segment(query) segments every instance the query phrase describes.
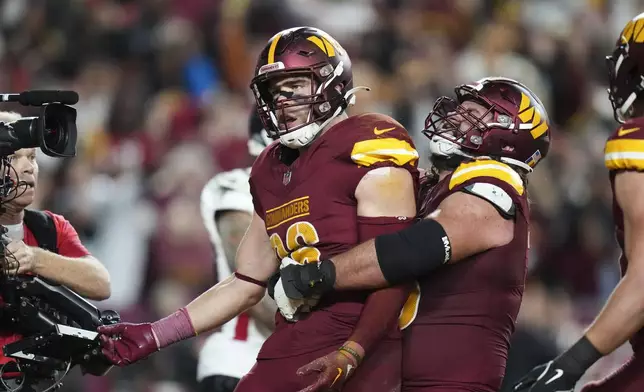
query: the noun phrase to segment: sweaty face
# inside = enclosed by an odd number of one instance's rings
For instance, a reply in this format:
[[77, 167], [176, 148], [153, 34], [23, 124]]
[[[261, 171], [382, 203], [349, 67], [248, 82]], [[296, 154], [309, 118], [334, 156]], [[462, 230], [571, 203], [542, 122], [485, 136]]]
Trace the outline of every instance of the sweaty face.
[[[24, 208], [32, 204], [34, 200], [39, 168], [36, 159], [36, 148], [28, 148], [26, 149], [20, 149], [10, 156], [12, 169], [9, 174], [13, 182], [18, 185], [9, 195], [8, 199], [16, 198], [8, 203], [19, 208]], [[2, 176], [6, 172], [2, 170]]]
[[309, 97], [313, 94], [311, 77], [303, 76], [293, 76], [277, 79], [269, 81], [269, 93], [277, 107], [275, 114], [277, 118], [279, 127], [282, 130], [292, 129], [297, 126], [307, 123], [309, 120], [311, 108]]

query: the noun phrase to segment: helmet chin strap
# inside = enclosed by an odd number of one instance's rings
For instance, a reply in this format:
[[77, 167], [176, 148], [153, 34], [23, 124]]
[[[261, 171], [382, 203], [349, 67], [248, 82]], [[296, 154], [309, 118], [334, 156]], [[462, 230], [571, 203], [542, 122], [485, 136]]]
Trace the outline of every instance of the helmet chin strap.
[[[323, 130], [327, 127], [330, 122], [346, 110], [345, 106], [341, 105], [336, 110], [327, 120], [320, 124], [315, 123], [309, 124], [287, 134], [280, 136], [280, 143], [285, 146], [291, 148], [296, 149], [304, 147], [313, 142], [321, 132]], [[347, 102], [347, 106], [355, 105], [356, 100], [355, 93], [360, 90], [370, 91], [370, 88], [362, 86], [358, 86], [347, 91], [343, 98]]]
[[501, 157], [500, 160], [505, 163], [512, 166], [516, 166], [522, 169], [527, 171], [527, 173], [531, 173], [533, 170], [533, 168], [523, 162], [520, 161], [515, 159], [505, 157]]
[[430, 140], [429, 149], [431, 154], [441, 156], [448, 157], [456, 155], [474, 159], [475, 157], [462, 151], [459, 145], [443, 137], [439, 136], [433, 136]]
[[[435, 136], [430, 139], [429, 149], [431, 154], [434, 155], [446, 157], [455, 156], [460, 156], [472, 159], [480, 159], [488, 156], [477, 156], [469, 154], [463, 151], [460, 146], [447, 139], [440, 136]], [[500, 157], [500, 161], [501, 161], [509, 165], [518, 167], [530, 173], [533, 171], [533, 168], [523, 162], [515, 159], [504, 157]]]
[[363, 90], [367, 92], [369, 92], [372, 90], [368, 87], [364, 86], [357, 86], [347, 91], [347, 92], [344, 97], [344, 98], [347, 102], [347, 106], [351, 106], [355, 105], [356, 101], [356, 92]]
[[[622, 106], [618, 109], [618, 113], [621, 121], [625, 122], [629, 116], [629, 112], [632, 108], [635, 101], [638, 97], [637, 92], [633, 91], [624, 102]], [[644, 76], [640, 76], [641, 79], [639, 87], [644, 90]]]

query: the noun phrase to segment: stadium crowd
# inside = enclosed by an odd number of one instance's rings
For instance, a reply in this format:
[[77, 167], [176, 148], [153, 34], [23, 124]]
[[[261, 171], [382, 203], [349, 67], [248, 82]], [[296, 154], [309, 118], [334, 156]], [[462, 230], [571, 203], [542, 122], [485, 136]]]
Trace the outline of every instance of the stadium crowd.
[[[356, 85], [370, 86], [372, 91], [360, 94], [353, 112], [375, 111], [392, 115], [410, 130], [423, 157], [428, 143], [420, 131], [434, 98], [451, 93], [451, 86], [489, 75], [501, 75], [521, 81], [541, 97], [556, 127], [549, 159], [531, 176], [532, 221], [528, 284], [506, 374], [507, 385], [575, 341], [619, 280], [618, 253], [612, 230], [611, 193], [602, 153], [604, 141], [615, 125], [607, 96], [604, 58], [625, 22], [642, 9], [643, 1], [468, 0], [0, 0], [0, 92], [53, 88], [78, 90], [81, 99], [78, 105], [79, 155], [66, 161], [42, 156], [38, 206], [66, 216], [78, 231], [84, 244], [110, 270], [112, 297], [98, 306], [117, 310], [129, 322], [151, 321], [173, 312], [216, 281], [212, 248], [199, 217], [199, 196], [205, 182], [217, 172], [250, 164], [246, 151], [246, 127], [252, 99], [248, 86], [257, 53], [274, 33], [289, 26], [314, 25], [334, 35], [351, 54]], [[199, 338], [176, 345], [135, 366], [112, 370], [106, 378], [70, 376], [61, 391], [194, 391]], [[626, 347], [599, 362], [585, 378], [595, 379], [609, 373], [631, 350]], [[29, 114], [31, 109], [8, 105], [2, 109]]]

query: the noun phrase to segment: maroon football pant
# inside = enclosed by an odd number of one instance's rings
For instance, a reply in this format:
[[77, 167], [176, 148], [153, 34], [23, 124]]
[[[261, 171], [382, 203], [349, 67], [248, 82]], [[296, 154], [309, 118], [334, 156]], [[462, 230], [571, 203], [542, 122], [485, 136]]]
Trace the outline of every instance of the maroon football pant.
[[[315, 352], [286, 358], [270, 359], [259, 359], [249, 373], [242, 378], [234, 392], [296, 392], [314, 383], [317, 379], [317, 374], [299, 376], [295, 373], [299, 368], [318, 358], [328, 354], [338, 347], [329, 347]], [[383, 340], [365, 359], [358, 369], [343, 386], [343, 392], [400, 392], [401, 372], [401, 342], [397, 340]]]
[[609, 376], [599, 381], [590, 383], [583, 387], [582, 392], [639, 392], [644, 391], [644, 358], [639, 353], [638, 356], [634, 356], [621, 367]]
[[402, 392], [498, 392], [504, 375], [508, 344], [504, 338], [490, 329], [464, 324], [435, 324], [423, 325], [415, 323], [403, 331], [403, 369]]

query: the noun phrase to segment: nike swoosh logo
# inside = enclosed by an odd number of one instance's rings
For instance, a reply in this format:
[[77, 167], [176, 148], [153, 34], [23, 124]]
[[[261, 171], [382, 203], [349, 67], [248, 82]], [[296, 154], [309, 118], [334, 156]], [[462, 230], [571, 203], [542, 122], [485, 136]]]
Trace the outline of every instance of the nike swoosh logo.
[[556, 369], [554, 370], [556, 374], [546, 381], [545, 384], [546, 385], [560, 378], [563, 374], [564, 373], [563, 370], [560, 369]]
[[641, 128], [637, 127], [636, 128], [632, 128], [626, 129], [620, 128], [617, 135], [620, 137], [637, 131]]
[[392, 130], [396, 129], [396, 127], [394, 127], [383, 129], [378, 129], [378, 127], [375, 127], [373, 132], [375, 133], [373, 134], [379, 135], [383, 134]]
[[343, 372], [341, 368], [338, 367], [337, 369], [338, 373], [337, 375], [330, 386], [331, 388], [334, 385], [341, 376]]

